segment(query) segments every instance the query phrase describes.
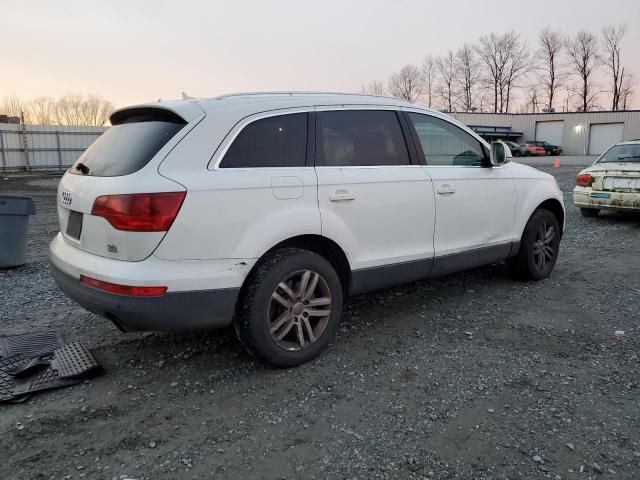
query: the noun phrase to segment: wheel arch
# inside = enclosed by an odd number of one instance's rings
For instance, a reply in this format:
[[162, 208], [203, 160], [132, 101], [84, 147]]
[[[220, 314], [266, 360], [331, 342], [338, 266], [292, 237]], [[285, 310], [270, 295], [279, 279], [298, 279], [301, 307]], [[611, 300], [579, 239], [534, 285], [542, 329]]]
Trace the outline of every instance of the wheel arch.
[[303, 234], [286, 239], [274, 245], [263, 254], [254, 265], [245, 278], [242, 289], [244, 285], [265, 256], [277, 250], [284, 248], [297, 248], [310, 251], [319, 255], [326, 259], [333, 267], [336, 271], [341, 282], [344, 296], [348, 294], [351, 284], [351, 268], [349, 260], [343, 249], [333, 240], [325, 236], [314, 234]]
[[544, 201], [537, 206], [531, 214], [537, 210], [541, 209], [545, 209], [553, 213], [557, 220], [560, 227], [560, 237], [562, 238], [564, 231], [565, 213], [564, 208], [561, 202], [555, 198], [551, 198]]

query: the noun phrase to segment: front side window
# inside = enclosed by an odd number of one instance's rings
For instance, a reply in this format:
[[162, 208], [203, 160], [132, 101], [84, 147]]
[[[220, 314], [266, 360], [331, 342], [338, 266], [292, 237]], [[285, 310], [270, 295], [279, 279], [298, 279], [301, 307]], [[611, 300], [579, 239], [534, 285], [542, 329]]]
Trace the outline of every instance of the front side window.
[[307, 113], [295, 113], [264, 118], [255, 121], [246, 126], [234, 140], [220, 164], [220, 168], [249, 168], [272, 167], [304, 167], [306, 162], [307, 126]]
[[480, 142], [475, 138], [449, 122], [428, 115], [409, 113], [424, 153], [427, 165], [452, 166], [483, 166], [486, 161], [486, 153]]
[[410, 161], [405, 139], [396, 112], [392, 111], [358, 110], [320, 112], [317, 116], [317, 129], [318, 135], [316, 164], [320, 166], [376, 166], [409, 165]]

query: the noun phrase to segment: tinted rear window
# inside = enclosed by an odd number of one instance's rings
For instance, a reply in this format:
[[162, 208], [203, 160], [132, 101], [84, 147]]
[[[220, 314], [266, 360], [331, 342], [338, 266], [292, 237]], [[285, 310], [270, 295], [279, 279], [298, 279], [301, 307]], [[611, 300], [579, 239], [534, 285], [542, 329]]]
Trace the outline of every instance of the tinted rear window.
[[119, 124], [112, 126], [104, 133], [82, 154], [78, 160], [70, 169], [70, 173], [104, 177], [121, 176], [136, 172], [146, 165], [155, 155], [185, 124], [174, 121], [142, 121]]
[[624, 163], [628, 162], [633, 163], [640, 163], [640, 144], [627, 144], [623, 145], [616, 145], [612, 147], [604, 153], [597, 163]]
[[307, 136], [307, 113], [297, 113], [270, 117], [254, 121], [246, 126], [237, 137], [226, 153], [220, 165], [221, 168], [249, 168], [272, 167], [304, 167], [306, 160]]
[[317, 164], [327, 166], [374, 166], [409, 165], [410, 161], [408, 151], [399, 121], [394, 111], [352, 110], [343, 111], [327, 111], [319, 113], [317, 126], [318, 132], [318, 144]]

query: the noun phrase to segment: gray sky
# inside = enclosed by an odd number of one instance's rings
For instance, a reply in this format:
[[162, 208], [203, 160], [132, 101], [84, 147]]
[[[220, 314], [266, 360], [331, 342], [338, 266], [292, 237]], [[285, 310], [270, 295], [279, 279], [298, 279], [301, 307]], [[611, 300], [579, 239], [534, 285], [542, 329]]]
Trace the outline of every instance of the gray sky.
[[[624, 62], [640, 81], [640, 0], [473, 1], [380, 0], [262, 1], [180, 1], [0, 0], [0, 97], [13, 93], [26, 98], [42, 95], [60, 96], [70, 92], [101, 94], [119, 106], [159, 99], [178, 98], [183, 90], [194, 96], [212, 96], [220, 93], [251, 90], [325, 90], [358, 91], [361, 85], [375, 79], [383, 80], [406, 63], [421, 63], [427, 54], [443, 54], [492, 31], [499, 33], [514, 29], [533, 45], [540, 30], [547, 24], [567, 35], [586, 28], [598, 33], [604, 24], [627, 22], [629, 27], [623, 49]], [[633, 104], [640, 105], [640, 83]]]

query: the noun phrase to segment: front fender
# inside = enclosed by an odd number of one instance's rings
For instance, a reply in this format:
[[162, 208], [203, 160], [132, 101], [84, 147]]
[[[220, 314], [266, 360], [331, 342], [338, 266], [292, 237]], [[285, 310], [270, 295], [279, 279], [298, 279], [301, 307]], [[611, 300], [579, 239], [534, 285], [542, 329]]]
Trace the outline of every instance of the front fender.
[[564, 231], [564, 219], [566, 218], [563, 198], [563, 194], [553, 176], [530, 167], [515, 163], [508, 165], [514, 176], [516, 187], [516, 219], [514, 227], [514, 239], [520, 240], [527, 223], [533, 212], [545, 202], [554, 201], [559, 205], [562, 210], [562, 228]]

